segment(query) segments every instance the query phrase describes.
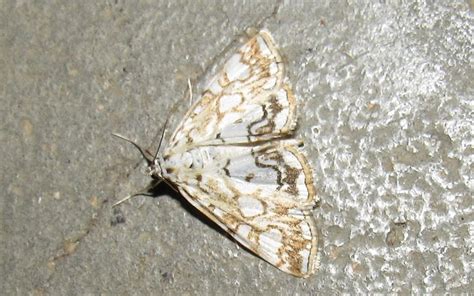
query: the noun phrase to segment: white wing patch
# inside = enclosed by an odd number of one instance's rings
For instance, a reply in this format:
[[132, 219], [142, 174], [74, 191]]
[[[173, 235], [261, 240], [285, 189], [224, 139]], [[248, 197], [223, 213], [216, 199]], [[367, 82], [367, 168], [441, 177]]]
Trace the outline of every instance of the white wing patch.
[[311, 211], [317, 201], [311, 168], [302, 150], [302, 143], [296, 140], [289, 140], [296, 126], [296, 100], [284, 75], [284, 64], [269, 32], [261, 31], [238, 50], [225, 64], [222, 70], [211, 82], [177, 127], [163, 153], [149, 167], [154, 178], [166, 181], [176, 187], [188, 201], [237, 240], [241, 244], [282, 271], [300, 277], [307, 277], [316, 272], [319, 264], [317, 230]]

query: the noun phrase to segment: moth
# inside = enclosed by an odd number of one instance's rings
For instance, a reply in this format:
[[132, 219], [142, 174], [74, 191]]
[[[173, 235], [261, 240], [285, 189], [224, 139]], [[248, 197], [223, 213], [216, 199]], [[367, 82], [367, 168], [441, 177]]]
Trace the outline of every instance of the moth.
[[311, 168], [303, 152], [303, 142], [292, 138], [297, 124], [296, 101], [284, 72], [285, 66], [273, 39], [268, 31], [263, 30], [250, 39], [228, 59], [221, 70], [210, 82], [198, 100], [193, 104], [172, 135], [168, 145], [151, 159], [137, 144], [132, 142], [147, 159], [150, 174], [157, 183], [164, 181], [179, 191], [186, 200], [228, 233], [244, 247], [284, 272], [300, 277], [307, 277], [316, 272], [319, 264], [318, 233], [311, 211], [317, 201]]

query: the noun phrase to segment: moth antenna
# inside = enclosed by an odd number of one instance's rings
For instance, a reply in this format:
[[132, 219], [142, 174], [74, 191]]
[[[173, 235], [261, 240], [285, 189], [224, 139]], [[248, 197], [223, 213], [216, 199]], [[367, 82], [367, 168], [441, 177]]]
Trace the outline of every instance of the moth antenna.
[[156, 180], [144, 188], [139, 191], [139, 192], [129, 195], [122, 199], [112, 205], [112, 207], [114, 207], [132, 198], [133, 197], [141, 195], [152, 196], [149, 194], [149, 190], [152, 189], [157, 186], [162, 182], [163, 182], [163, 179], [158, 179], [160, 180]]
[[140, 152], [147, 162], [149, 166], [150, 165], [153, 163], [154, 159], [151, 158], [151, 154], [147, 152], [140, 146], [135, 142], [121, 135], [116, 133], [112, 133], [112, 135], [118, 138], [126, 141], [130, 143], [136, 147]]
[[162, 143], [165, 133], [167, 124], [168, 122], [168, 118], [167, 118], [164, 124], [161, 136], [158, 147], [154, 156], [152, 160], [152, 163], [154, 163], [158, 156]]

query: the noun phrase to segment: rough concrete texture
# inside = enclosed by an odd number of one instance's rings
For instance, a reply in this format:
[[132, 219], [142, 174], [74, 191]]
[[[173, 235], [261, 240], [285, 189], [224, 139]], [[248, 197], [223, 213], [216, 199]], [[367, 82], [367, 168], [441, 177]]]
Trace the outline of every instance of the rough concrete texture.
[[[297, 1], [264, 2], [154, 1], [2, 1], [1, 6], [0, 29], [1, 163], [1, 294], [52, 294], [269, 295], [339, 294], [344, 292], [457, 293], [473, 291], [473, 94], [473, 3], [468, 1]], [[138, 197], [112, 210], [112, 202], [147, 185], [144, 164], [133, 147], [110, 136], [110, 132], [120, 132], [153, 149], [156, 145], [156, 135], [169, 115], [172, 129], [182, 117], [188, 104], [186, 94], [188, 77], [194, 81], [194, 93], [198, 93], [233, 49], [245, 39], [245, 34], [263, 27], [271, 31], [288, 63], [287, 72], [299, 101], [299, 135], [306, 143], [321, 201], [314, 214], [321, 232], [322, 263], [318, 274], [304, 281], [283, 273], [239, 247], [165, 185], [156, 189], [156, 197]]]

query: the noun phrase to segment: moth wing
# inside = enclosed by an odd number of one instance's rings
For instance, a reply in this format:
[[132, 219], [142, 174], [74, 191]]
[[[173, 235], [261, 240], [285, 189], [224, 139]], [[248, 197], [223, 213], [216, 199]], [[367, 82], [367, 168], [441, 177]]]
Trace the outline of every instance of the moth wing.
[[265, 31], [261, 31], [241, 47], [236, 53], [232, 55], [224, 65], [222, 70], [216, 75], [197, 101], [190, 109], [174, 133], [171, 138], [170, 147], [190, 147], [202, 145], [229, 143], [238, 143], [260, 141], [283, 136], [292, 133], [296, 125], [296, 101], [289, 85], [283, 81], [284, 73], [284, 66], [280, 55], [270, 34]]
[[311, 210], [316, 202], [311, 170], [306, 159], [296, 145], [296, 141], [281, 141], [252, 147], [224, 146], [199, 147], [190, 152], [193, 155], [207, 155], [209, 161], [203, 162], [198, 166], [191, 168], [180, 168], [168, 176], [190, 203], [230, 234], [246, 248], [281, 270], [299, 277], [307, 277], [315, 272], [319, 264], [318, 253], [318, 234]]

